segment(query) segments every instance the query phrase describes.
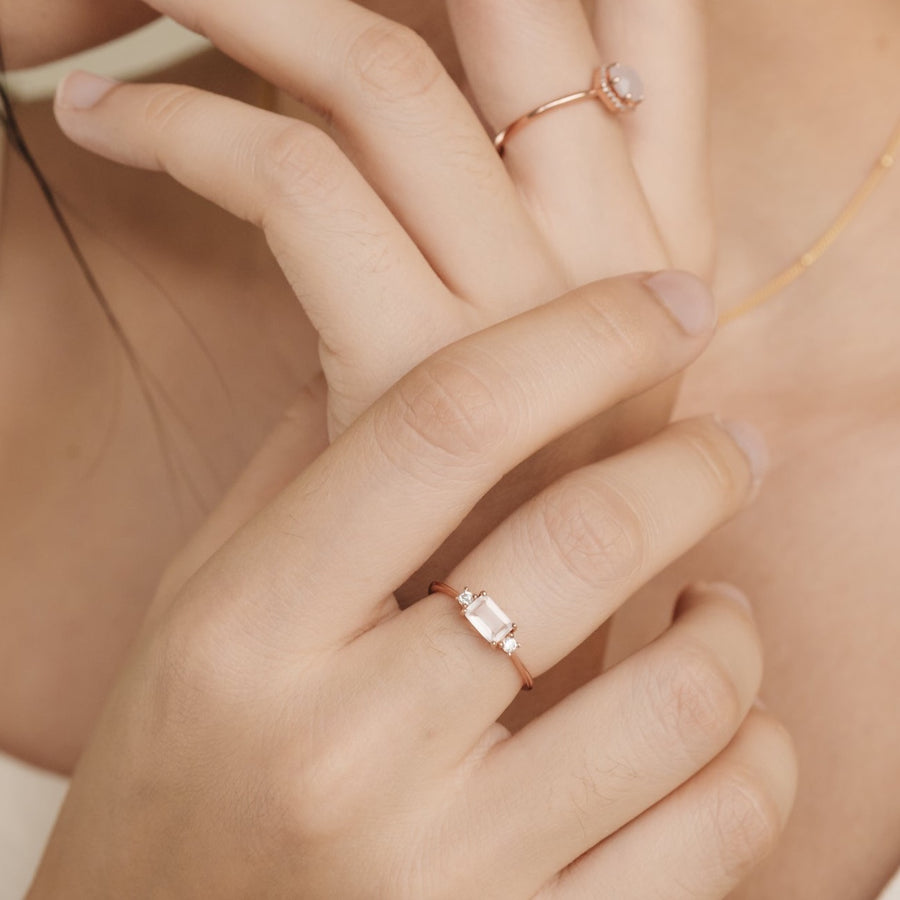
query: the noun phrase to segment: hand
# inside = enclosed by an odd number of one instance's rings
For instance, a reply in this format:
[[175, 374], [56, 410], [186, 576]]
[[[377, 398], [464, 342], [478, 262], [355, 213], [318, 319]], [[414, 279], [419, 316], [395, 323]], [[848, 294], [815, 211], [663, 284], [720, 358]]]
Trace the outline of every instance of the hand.
[[[252, 5], [214, 0], [157, 0], [157, 9], [210, 36], [222, 49], [328, 115], [336, 140], [312, 126], [185, 87], [124, 85], [89, 110], [73, 108], [79, 76], [68, 83], [58, 110], [60, 123], [74, 141], [127, 164], [165, 170], [193, 190], [265, 229], [271, 246], [320, 333], [331, 432], [335, 436], [401, 375], [437, 348], [578, 285], [626, 269], [654, 269], [669, 264], [707, 274], [712, 250], [705, 152], [705, 97], [701, 16], [694, 4], [659, 3], [658, 15], [623, 7], [615, 16], [601, 10], [593, 38], [578, 1], [520, 4], [514, 17], [501, 2], [454, 0], [449, 7], [478, 111], [496, 130], [538, 103], [588, 84], [592, 69], [622, 52], [648, 79], [649, 100], [631, 118], [614, 118], [595, 103], [579, 105], [539, 120], [511, 141], [503, 166], [475, 113], [427, 47], [414, 33], [351, 3], [269, 0]], [[510, 510], [561, 473], [616, 451], [659, 429], [669, 417], [672, 387], [619, 408], [540, 455], [493, 491], [429, 565], [442, 569], [455, 563]], [[300, 471], [299, 453], [285, 453], [286, 467], [278, 486]], [[421, 577], [404, 594], [409, 601], [428, 581]]]
[[[621, 278], [589, 286], [458, 342], [430, 357], [374, 404], [275, 501], [213, 556], [134, 651], [79, 768], [30, 898], [383, 898], [391, 900], [471, 897], [552, 900], [722, 897], [771, 844], [784, 821], [793, 791], [793, 755], [782, 729], [761, 712], [747, 717], [761, 674], [760, 646], [748, 612], [719, 586], [684, 595], [673, 625], [658, 641], [588, 684], [514, 736], [493, 723], [521, 686], [511, 662], [476, 636], [444, 595], [431, 595], [402, 612], [389, 592], [457, 526], [482, 494], [526, 456], [597, 413], [675, 373], [701, 351], [713, 328], [713, 303], [698, 279], [671, 274], [655, 279]], [[758, 450], [748, 429], [703, 418], [671, 426], [639, 447], [566, 476], [520, 507], [445, 578], [452, 584], [487, 588], [519, 625], [523, 660], [538, 677], [585, 639], [638, 586], [747, 502], [761, 475]], [[703, 327], [693, 336], [681, 329], [670, 311], [682, 310]]]

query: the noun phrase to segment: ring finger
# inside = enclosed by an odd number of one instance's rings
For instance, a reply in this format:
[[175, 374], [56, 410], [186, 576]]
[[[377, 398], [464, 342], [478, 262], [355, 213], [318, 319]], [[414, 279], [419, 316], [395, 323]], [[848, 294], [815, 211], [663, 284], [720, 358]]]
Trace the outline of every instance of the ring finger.
[[[490, 594], [519, 629], [514, 636], [522, 647], [515, 652], [535, 677], [550, 669], [597, 629], [633, 592], [746, 504], [762, 471], [764, 452], [757, 435], [744, 424], [723, 425], [711, 418], [678, 423], [634, 449], [566, 476], [521, 507], [480, 544], [446, 580], [456, 589], [490, 587]], [[446, 760], [434, 759], [436, 766], [459, 757], [507, 707], [520, 687], [519, 674], [503, 652], [492, 648], [460, 617], [452, 599], [435, 593], [372, 633], [373, 653], [384, 655], [384, 645], [413, 647], [408, 664], [418, 674], [406, 673], [405, 683], [414, 683], [430, 658], [436, 684], [423, 700], [422, 721], [454, 723], [444, 747]], [[483, 585], [484, 573], [490, 573], [490, 584]]]
[[709, 170], [708, 136], [707, 5], [683, 0], [595, 0], [594, 33], [601, 52], [619, 55], [639, 69], [652, 99], [640, 116], [629, 116], [622, 122], [635, 170], [654, 213], [669, 254], [674, 264], [705, 277], [711, 275], [713, 263], [712, 204]]
[[[599, 101], [591, 100], [548, 113], [512, 137], [505, 148], [507, 165], [527, 205], [562, 260], [573, 284], [585, 283], [621, 270], [663, 267], [667, 262], [651, 213], [636, 178], [619, 121]], [[496, 132], [545, 102], [589, 88], [592, 73], [603, 61], [600, 56], [579, 0], [526, 0], [510, 4], [509, 0], [449, 0], [448, 7], [469, 83], [484, 117]], [[643, 107], [633, 113], [643, 115]]]

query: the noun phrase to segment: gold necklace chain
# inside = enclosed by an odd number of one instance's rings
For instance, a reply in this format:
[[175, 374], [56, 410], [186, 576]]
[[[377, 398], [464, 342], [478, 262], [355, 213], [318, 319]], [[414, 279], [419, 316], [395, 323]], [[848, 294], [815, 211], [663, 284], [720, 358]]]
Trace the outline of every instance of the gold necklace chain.
[[822, 234], [797, 260], [744, 299], [736, 306], [721, 315], [719, 321], [720, 325], [725, 325], [743, 316], [762, 305], [801, 276], [820, 259], [859, 212], [865, 203], [895, 163], [900, 149], [900, 123], [899, 121], [888, 143], [863, 182], [828, 228]]

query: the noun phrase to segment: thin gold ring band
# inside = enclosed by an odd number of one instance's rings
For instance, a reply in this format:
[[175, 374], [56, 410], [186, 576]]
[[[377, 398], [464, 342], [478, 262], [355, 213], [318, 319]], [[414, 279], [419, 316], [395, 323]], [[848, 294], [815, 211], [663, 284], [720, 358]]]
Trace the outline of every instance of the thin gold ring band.
[[520, 646], [516, 634], [517, 625], [506, 615], [495, 601], [484, 592], [475, 593], [466, 588], [459, 592], [443, 582], [434, 581], [429, 588], [429, 594], [442, 593], [457, 601], [460, 608], [460, 615], [465, 617], [477, 632], [493, 647], [508, 655], [515, 666], [522, 680], [522, 690], [531, 690], [533, 686], [533, 677], [519, 657], [517, 652]]
[[[617, 63], [596, 68], [593, 74], [592, 84], [590, 88], [552, 100], [539, 106], [517, 119], [493, 138], [493, 145], [502, 158], [505, 152], [505, 145], [512, 136], [537, 118], [551, 111], [588, 100], [599, 100], [609, 112], [616, 114], [632, 110], [643, 101], [643, 91], [638, 74], [628, 67]], [[619, 89], [618, 85], [625, 82], [625, 89]]]

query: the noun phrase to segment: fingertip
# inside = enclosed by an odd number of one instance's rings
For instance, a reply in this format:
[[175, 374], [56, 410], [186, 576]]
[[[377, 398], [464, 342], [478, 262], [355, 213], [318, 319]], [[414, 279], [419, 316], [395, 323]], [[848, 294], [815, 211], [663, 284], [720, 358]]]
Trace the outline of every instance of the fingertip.
[[726, 582], [709, 583], [705, 582], [696, 582], [685, 586], [677, 598], [673, 614], [673, 620], [678, 618], [688, 610], [713, 597], [722, 597], [731, 601], [740, 607], [752, 618], [753, 614], [752, 606], [746, 594], [734, 585]]
[[752, 741], [758, 770], [768, 783], [771, 797], [778, 810], [782, 828], [787, 823], [795, 801], [799, 778], [799, 764], [796, 743], [787, 725], [767, 710], [755, 708], [749, 714], [741, 733], [744, 741]]
[[691, 337], [711, 336], [715, 329], [717, 320], [715, 302], [709, 288], [705, 282], [694, 274], [680, 270], [662, 270], [644, 279], [644, 284], [651, 292], [682, 331]]
[[731, 437], [744, 454], [750, 467], [752, 478], [751, 499], [755, 499], [763, 480], [771, 465], [771, 458], [766, 439], [760, 430], [748, 422], [735, 420], [728, 420], [715, 417], [717, 422]]
[[71, 111], [82, 112], [92, 109], [117, 86], [119, 82], [102, 76], [79, 70], [70, 73], [62, 79], [57, 87], [55, 99], [55, 109], [62, 112]]

